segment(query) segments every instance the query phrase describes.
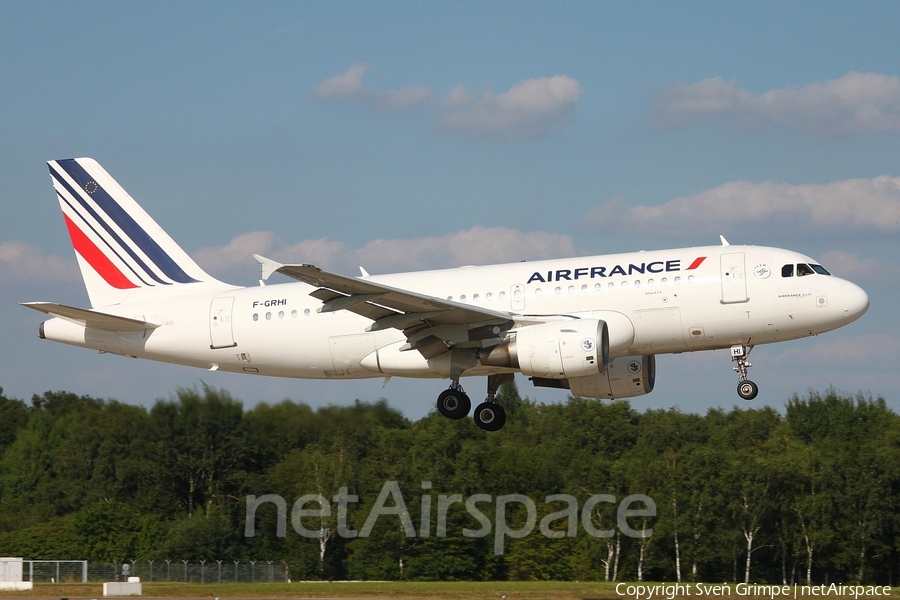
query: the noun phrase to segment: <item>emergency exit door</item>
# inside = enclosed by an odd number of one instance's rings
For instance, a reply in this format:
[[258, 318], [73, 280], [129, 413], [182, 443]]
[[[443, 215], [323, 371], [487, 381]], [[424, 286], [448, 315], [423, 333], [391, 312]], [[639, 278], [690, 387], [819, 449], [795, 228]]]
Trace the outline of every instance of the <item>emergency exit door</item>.
[[210, 310], [210, 329], [211, 349], [226, 348], [237, 346], [233, 336], [232, 319], [232, 313], [234, 297], [221, 297], [212, 299]]
[[721, 302], [724, 304], [748, 302], [745, 262], [745, 255], [741, 252], [721, 254], [721, 280], [722, 298]]

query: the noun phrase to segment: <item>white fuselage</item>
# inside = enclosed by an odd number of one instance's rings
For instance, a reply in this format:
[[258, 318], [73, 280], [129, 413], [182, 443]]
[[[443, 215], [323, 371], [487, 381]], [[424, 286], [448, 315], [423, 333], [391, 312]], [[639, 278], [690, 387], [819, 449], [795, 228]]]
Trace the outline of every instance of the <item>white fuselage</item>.
[[[824, 274], [783, 277], [782, 266], [815, 263], [806, 256], [775, 248], [744, 246], [717, 246], [587, 257], [374, 276], [366, 279], [397, 288], [518, 315], [555, 316], [591, 316], [608, 322], [611, 357], [686, 352], [789, 340], [819, 334], [856, 320], [869, 306], [865, 292], [850, 282]], [[198, 367], [273, 376], [305, 378], [360, 378], [385, 376], [446, 377], [450, 375], [447, 361], [424, 359], [417, 351], [400, 352], [406, 336], [399, 330], [366, 331], [373, 321], [348, 311], [318, 312], [323, 303], [309, 295], [317, 288], [294, 282], [245, 288], [205, 283], [138, 295], [115, 306], [94, 307], [105, 312], [158, 324], [156, 329], [125, 333], [88, 328], [56, 317], [42, 327], [45, 338], [119, 354]], [[462, 375], [481, 375], [511, 370], [478, 365]]]

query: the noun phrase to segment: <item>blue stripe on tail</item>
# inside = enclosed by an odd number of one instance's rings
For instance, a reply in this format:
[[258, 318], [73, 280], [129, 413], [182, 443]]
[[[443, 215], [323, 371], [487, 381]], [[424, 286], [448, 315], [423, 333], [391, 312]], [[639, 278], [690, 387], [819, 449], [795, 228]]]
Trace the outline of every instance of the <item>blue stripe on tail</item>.
[[[189, 276], [152, 238], [93, 178], [74, 158], [56, 161], [80, 186], [106, 214], [155, 265], [164, 274], [177, 283], [194, 283], [198, 281]], [[127, 245], [123, 244], [124, 248], [146, 269], [145, 265], [131, 252]], [[78, 194], [71, 190], [76, 198], [86, 206]], [[147, 268], [148, 275], [153, 276], [153, 272]], [[98, 220], [103, 223], [103, 218]], [[110, 233], [115, 234], [107, 228]]]

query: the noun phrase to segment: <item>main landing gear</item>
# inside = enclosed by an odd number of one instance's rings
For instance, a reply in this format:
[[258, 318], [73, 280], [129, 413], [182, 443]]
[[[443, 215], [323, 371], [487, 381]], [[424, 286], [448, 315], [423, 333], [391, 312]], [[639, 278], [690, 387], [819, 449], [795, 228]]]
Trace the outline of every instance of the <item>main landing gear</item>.
[[751, 401], [758, 395], [759, 389], [757, 384], [747, 379], [747, 371], [753, 365], [746, 360], [753, 348], [753, 345], [733, 345], [731, 349], [732, 360], [734, 364], [733, 370], [739, 375], [739, 382], [737, 388], [738, 395], [745, 400]]
[[471, 402], [469, 397], [464, 391], [461, 385], [456, 381], [452, 383], [450, 388], [444, 391], [438, 396], [437, 403], [438, 411], [444, 416], [456, 420], [461, 419], [467, 416], [471, 408]]
[[[495, 399], [496, 393], [500, 386], [513, 380], [513, 373], [500, 374], [488, 376], [488, 387], [486, 400], [477, 406], [473, 414], [473, 420], [478, 427], [487, 431], [496, 431], [504, 426], [506, 419], [505, 411]], [[457, 420], [467, 416], [471, 408], [471, 400], [459, 383], [458, 379], [453, 379], [450, 388], [444, 391], [438, 396], [437, 403], [438, 410], [443, 416]]]

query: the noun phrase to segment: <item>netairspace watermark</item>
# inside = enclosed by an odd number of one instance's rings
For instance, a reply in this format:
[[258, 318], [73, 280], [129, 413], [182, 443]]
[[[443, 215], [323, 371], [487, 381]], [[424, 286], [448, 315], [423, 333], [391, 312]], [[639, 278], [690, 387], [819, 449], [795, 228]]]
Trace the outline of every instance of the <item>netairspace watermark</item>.
[[[585, 533], [594, 537], [609, 538], [615, 536], [615, 529], [601, 529], [594, 523], [593, 514], [600, 504], [617, 504], [615, 496], [606, 493], [589, 496], [579, 510], [579, 502], [574, 496], [566, 494], [547, 495], [544, 500], [545, 504], [564, 503], [566, 507], [546, 515], [537, 523], [537, 506], [531, 498], [522, 494], [499, 495], [475, 494], [465, 498], [460, 494], [439, 494], [437, 498], [435, 536], [447, 537], [447, 513], [453, 504], [463, 504], [466, 510], [481, 526], [477, 529], [462, 528], [462, 536], [469, 538], [481, 538], [489, 536], [493, 530], [495, 554], [503, 554], [506, 538], [522, 538], [530, 534], [538, 524], [541, 535], [551, 539], [577, 536], [579, 521]], [[359, 503], [359, 495], [348, 493], [348, 487], [341, 487], [333, 498], [336, 508], [334, 531], [343, 538], [369, 537], [379, 517], [394, 516], [398, 518], [406, 536], [426, 538], [431, 536], [433, 496], [429, 493], [421, 495], [421, 511], [418, 531], [414, 525], [397, 481], [386, 481], [383, 486], [360, 531], [348, 527], [349, 504]], [[304, 525], [303, 518], [333, 519], [332, 503], [323, 494], [306, 494], [297, 499], [291, 510], [291, 524], [296, 533], [306, 538], [321, 539], [330, 535], [330, 529], [323, 526], [312, 529]], [[633, 494], [621, 499], [616, 510], [616, 526], [623, 535], [638, 539], [652, 536], [653, 528], [636, 530], [629, 526], [628, 517], [647, 518], [656, 516], [656, 505], [650, 497], [642, 494]], [[287, 529], [287, 504], [284, 498], [273, 493], [260, 496], [247, 495], [245, 537], [254, 537], [256, 533], [256, 512], [261, 505], [271, 503], [277, 507], [276, 536], [285, 538]], [[507, 509], [524, 506], [526, 513], [525, 523], [513, 529], [507, 521]], [[565, 521], [565, 530], [551, 528], [556, 521]], [[494, 524], [479, 505], [488, 505], [487, 512], [494, 515]], [[422, 481], [422, 490], [431, 490], [431, 481]], [[312, 509], [307, 505], [319, 505]]]
[[772, 600], [779, 598], [787, 599], [792, 598], [832, 596], [857, 598], [862, 597], [891, 596], [891, 586], [873, 586], [833, 584], [827, 585], [767, 585], [738, 583], [740, 584], [716, 584], [712, 585], [703, 583], [646, 585], [621, 583], [616, 586], [616, 592], [619, 596], [636, 600], [674, 600], [680, 597], [708, 597], [739, 596], [768, 597]]

